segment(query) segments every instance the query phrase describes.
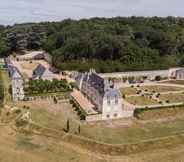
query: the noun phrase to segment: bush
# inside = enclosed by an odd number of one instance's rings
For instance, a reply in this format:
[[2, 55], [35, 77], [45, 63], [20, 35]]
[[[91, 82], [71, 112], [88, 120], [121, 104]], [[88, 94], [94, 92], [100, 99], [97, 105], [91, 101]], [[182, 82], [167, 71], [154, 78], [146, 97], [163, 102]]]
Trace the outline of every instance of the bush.
[[161, 101], [159, 101], [159, 104], [163, 104], [163, 102]]
[[156, 81], [160, 81], [162, 79], [161, 76], [156, 76], [155, 79]]
[[168, 100], [166, 100], [166, 103], [170, 103], [170, 101]]

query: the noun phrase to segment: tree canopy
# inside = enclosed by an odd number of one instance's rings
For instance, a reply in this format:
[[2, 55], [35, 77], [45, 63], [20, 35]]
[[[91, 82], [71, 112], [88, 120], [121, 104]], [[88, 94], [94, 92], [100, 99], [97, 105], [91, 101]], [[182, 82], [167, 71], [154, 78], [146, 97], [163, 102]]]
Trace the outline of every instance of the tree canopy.
[[3, 56], [15, 51], [19, 51], [27, 49], [39, 49], [41, 48], [49, 52], [53, 58], [53, 66], [54, 66], [62, 70], [76, 70], [85, 71], [90, 68], [94, 68], [99, 72], [108, 72], [128, 70], [162, 69], [174, 66], [184, 66], [184, 18], [178, 18], [170, 17], [164, 18], [154, 17], [150, 18], [138, 17], [131, 17], [127, 18], [123, 17], [117, 17], [115, 18], [95, 18], [76, 21], [68, 19], [61, 22], [51, 22], [27, 24], [22, 24], [4, 27], [5, 26], [0, 26], [0, 55]]

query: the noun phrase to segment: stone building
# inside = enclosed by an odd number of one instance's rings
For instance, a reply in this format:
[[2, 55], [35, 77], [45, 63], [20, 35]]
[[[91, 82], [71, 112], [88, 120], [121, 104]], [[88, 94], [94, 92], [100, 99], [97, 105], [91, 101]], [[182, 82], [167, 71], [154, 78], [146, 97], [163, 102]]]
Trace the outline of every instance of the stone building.
[[90, 100], [93, 105], [95, 105], [95, 106], [94, 110], [101, 114], [101, 119], [103, 120], [119, 118], [123, 117], [123, 108], [121, 92], [118, 89], [114, 88], [113, 83], [100, 77], [100, 76], [93, 71], [88, 72], [90, 73], [83, 73], [78, 75], [76, 79], [77, 84], [80, 90], [88, 100]]
[[9, 74], [11, 78], [11, 82], [12, 94], [13, 101], [16, 101], [23, 100], [25, 96], [24, 93], [24, 80], [20, 72], [16, 67], [12, 65], [11, 61], [7, 58], [5, 61], [8, 69]]
[[39, 64], [33, 72], [33, 74], [32, 79], [37, 80], [37, 79], [48, 80], [53, 80], [55, 77], [55, 75], [47, 68], [41, 64]]
[[168, 71], [170, 71], [169, 76], [170, 79], [183, 80], [184, 80], [184, 68], [173, 68]]

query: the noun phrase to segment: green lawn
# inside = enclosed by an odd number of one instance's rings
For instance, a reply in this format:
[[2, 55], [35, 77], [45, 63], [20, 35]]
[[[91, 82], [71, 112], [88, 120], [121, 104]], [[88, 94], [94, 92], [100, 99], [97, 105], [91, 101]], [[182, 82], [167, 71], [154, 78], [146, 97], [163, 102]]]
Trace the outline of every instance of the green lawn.
[[166, 86], [156, 85], [154, 86], [145, 86], [139, 87], [143, 90], [148, 90], [150, 92], [154, 91], [160, 93], [161, 92], [176, 91], [183, 91], [184, 89], [184, 88], [170, 86]]
[[168, 101], [167, 100], [171, 103], [184, 102], [184, 94], [183, 93], [179, 93], [175, 94], [169, 93], [171, 94], [164, 94], [160, 95], [160, 97], [159, 98], [164, 101]]
[[167, 107], [161, 107], [155, 108], [149, 109], [151, 108], [145, 109], [137, 109], [136, 113], [136, 117], [138, 117], [138, 119], [145, 120], [151, 120], [164, 118], [173, 117], [183, 116], [184, 112], [184, 106], [171, 106]]
[[130, 97], [127, 97], [126, 100], [130, 103], [134, 105], [138, 105], [140, 106], [143, 105], [141, 106], [150, 105], [154, 105], [158, 104], [158, 102], [154, 100], [147, 97], [139, 96], [134, 96]]
[[81, 130], [82, 135], [89, 138], [108, 143], [115, 144], [134, 143], [136, 143], [145, 140], [167, 136], [172, 135], [178, 132], [183, 132], [184, 134], [184, 120], [177, 120], [175, 121], [163, 123], [153, 123], [155, 122], [144, 124], [132, 124], [134, 125], [128, 128], [106, 128], [99, 126], [83, 126]]
[[128, 88], [124, 88], [120, 89], [121, 93], [124, 95], [132, 95], [136, 94], [136, 89], [131, 87], [126, 87]]

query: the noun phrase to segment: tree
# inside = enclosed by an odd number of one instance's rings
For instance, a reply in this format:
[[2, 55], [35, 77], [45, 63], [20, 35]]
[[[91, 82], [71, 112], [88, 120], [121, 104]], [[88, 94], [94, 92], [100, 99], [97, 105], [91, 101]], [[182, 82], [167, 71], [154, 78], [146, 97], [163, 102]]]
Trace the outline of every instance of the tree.
[[80, 134], [81, 130], [81, 126], [79, 124], [78, 129], [78, 134]]
[[66, 132], [69, 132], [70, 130], [70, 123], [69, 119], [67, 119], [66, 128]]

